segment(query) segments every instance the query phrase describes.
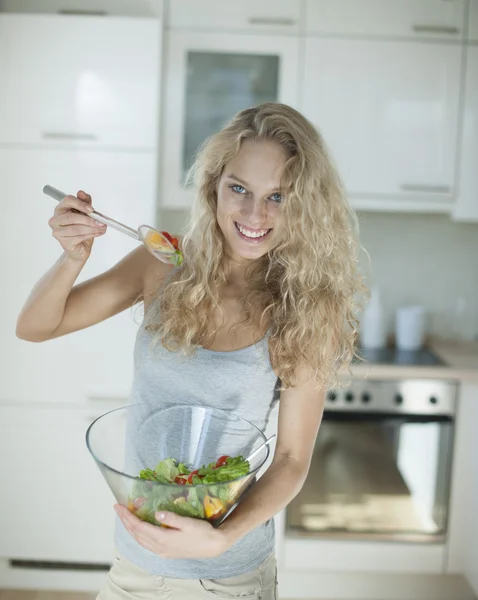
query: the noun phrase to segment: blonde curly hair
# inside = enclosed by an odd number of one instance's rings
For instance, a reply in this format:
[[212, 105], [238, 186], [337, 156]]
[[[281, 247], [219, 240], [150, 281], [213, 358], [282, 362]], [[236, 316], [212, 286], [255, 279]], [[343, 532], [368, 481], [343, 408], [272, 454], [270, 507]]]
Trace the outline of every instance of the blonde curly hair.
[[320, 388], [338, 384], [338, 370], [349, 365], [353, 357], [358, 324], [356, 313], [358, 292], [365, 289], [358, 267], [358, 224], [321, 135], [304, 116], [289, 106], [278, 103], [266, 103], [241, 111], [220, 131], [209, 138], [202, 146], [190, 173], [197, 189], [189, 226], [182, 242], [184, 262], [160, 292], [159, 303], [160, 318], [149, 327], [156, 332], [154, 342], [161, 341], [166, 349], [192, 356], [197, 346], [207, 347], [213, 343], [215, 330], [210, 331], [212, 310], [220, 308], [220, 295], [228, 274], [225, 240], [216, 218], [218, 181], [226, 164], [237, 154], [243, 140], [262, 139], [275, 141], [285, 150], [287, 157], [281, 181], [281, 235], [265, 255], [247, 264], [246, 273], [249, 289], [241, 301], [245, 323], [255, 325], [258, 339], [267, 332], [271, 363], [284, 388], [293, 386], [297, 367], [306, 365], [316, 378]]

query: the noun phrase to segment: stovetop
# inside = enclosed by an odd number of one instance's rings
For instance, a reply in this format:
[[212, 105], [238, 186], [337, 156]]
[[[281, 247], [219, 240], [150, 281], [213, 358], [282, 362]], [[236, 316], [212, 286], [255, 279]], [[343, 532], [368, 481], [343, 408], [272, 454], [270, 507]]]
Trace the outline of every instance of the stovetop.
[[[412, 351], [400, 350], [396, 348], [387, 348], [380, 349], [371, 349], [359, 348], [357, 354], [370, 364], [389, 365], [424, 366], [436, 366], [445, 365], [446, 363], [428, 349], [424, 348], [416, 351]], [[355, 362], [358, 362], [355, 358]]]

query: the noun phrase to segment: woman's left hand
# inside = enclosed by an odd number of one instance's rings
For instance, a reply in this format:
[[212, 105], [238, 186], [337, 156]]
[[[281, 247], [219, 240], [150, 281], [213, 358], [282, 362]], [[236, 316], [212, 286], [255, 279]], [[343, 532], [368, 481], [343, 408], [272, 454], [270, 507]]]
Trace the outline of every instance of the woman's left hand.
[[227, 550], [229, 546], [222, 531], [214, 527], [207, 521], [182, 516], [169, 512], [157, 512], [154, 517], [161, 523], [169, 527], [156, 526], [141, 520], [135, 516], [125, 507], [118, 504], [115, 509], [124, 526], [137, 542], [147, 549], [163, 558], [185, 559], [190, 558], [197, 559], [217, 557]]

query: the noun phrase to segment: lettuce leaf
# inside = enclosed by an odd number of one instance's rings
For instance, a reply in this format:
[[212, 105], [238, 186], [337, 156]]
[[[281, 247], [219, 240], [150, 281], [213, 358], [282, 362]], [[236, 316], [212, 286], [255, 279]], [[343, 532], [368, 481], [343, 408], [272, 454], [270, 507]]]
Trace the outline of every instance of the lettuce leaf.
[[173, 483], [175, 478], [179, 474], [179, 470], [176, 465], [176, 461], [172, 458], [168, 458], [158, 463], [155, 469], [155, 473], [156, 477], [165, 478], [169, 483]]

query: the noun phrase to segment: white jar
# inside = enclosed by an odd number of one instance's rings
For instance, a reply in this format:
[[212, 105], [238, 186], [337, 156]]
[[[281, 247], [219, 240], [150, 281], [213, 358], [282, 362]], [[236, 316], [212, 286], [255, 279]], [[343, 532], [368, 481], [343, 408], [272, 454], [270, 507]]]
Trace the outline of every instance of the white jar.
[[396, 313], [396, 324], [395, 328], [396, 342], [397, 349], [412, 351], [418, 350], [423, 346], [426, 326], [426, 312], [423, 306], [413, 305], [415, 306], [405, 306], [398, 309]]
[[373, 287], [371, 291], [371, 296], [369, 302], [364, 310], [360, 326], [360, 343], [363, 348], [370, 349], [380, 349], [386, 347], [387, 335], [384, 310], [382, 303], [380, 291], [377, 287]]

